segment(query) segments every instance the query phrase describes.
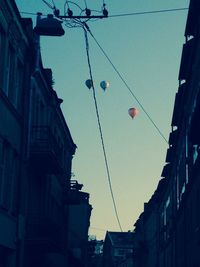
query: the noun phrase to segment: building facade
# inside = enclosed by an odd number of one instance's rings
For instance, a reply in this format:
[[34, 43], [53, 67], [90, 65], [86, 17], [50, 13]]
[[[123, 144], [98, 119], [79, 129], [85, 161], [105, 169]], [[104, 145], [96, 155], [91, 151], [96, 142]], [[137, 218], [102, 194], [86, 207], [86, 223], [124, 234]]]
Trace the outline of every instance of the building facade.
[[6, 1], [2, 0], [0, 4], [0, 258], [1, 266], [14, 266], [20, 257], [20, 252], [25, 214], [20, 209], [20, 196], [22, 175], [21, 171], [24, 164], [22, 155], [24, 151], [23, 145], [24, 125], [24, 107], [26, 91], [29, 87], [29, 83], [28, 79], [30, 67], [30, 59], [28, 54], [31, 43], [28, 33], [28, 28], [31, 23], [30, 20], [23, 20], [21, 19], [14, 1]]
[[[43, 67], [40, 50], [40, 37], [34, 33], [31, 19], [22, 19], [20, 15], [14, 0], [2, 0], [0, 4], [0, 267], [29, 267], [33, 266], [52, 267], [74, 266], [70, 262], [71, 249], [69, 240], [72, 235], [70, 231], [73, 224], [70, 214], [73, 209], [72, 203], [80, 200], [79, 195], [74, 194], [74, 199], [67, 197], [72, 194], [71, 175], [72, 161], [76, 148], [61, 109], [61, 104], [63, 100], [58, 97], [53, 85], [52, 71]], [[89, 204], [89, 194], [80, 192], [87, 200], [88, 213], [80, 223], [84, 223], [84, 238], [87, 239], [91, 208]], [[82, 250], [87, 250], [87, 244], [83, 245]], [[79, 209], [77, 216], [81, 217]]]
[[[89, 203], [89, 194], [84, 192], [80, 191], [83, 185], [78, 184], [77, 181], [71, 180], [71, 185], [70, 196], [65, 201], [69, 203], [68, 224], [68, 235], [69, 233], [68, 242], [69, 252], [70, 258], [70, 262], [71, 266], [80, 267], [88, 267], [88, 232], [90, 224], [90, 219], [92, 207]], [[75, 200], [74, 203], [72, 200]]]
[[133, 265], [133, 244], [134, 234], [131, 232], [113, 232], [107, 231], [103, 247], [103, 256], [102, 263], [103, 267], [105, 267], [110, 266], [108, 267], [126, 266], [128, 267]]
[[[191, 0], [189, 8], [185, 31], [185, 41], [183, 48], [179, 74], [179, 87], [176, 95], [172, 119], [172, 131], [169, 136], [169, 147], [166, 154], [166, 162], [161, 175], [161, 179], [155, 192], [151, 200], [147, 203], [148, 209], [145, 208], [143, 213], [138, 220], [135, 226], [135, 234], [142, 243], [144, 249], [138, 249], [138, 253], [134, 256], [136, 260], [134, 266], [162, 267], [166, 267], [170, 266], [175, 267], [196, 267], [200, 266], [200, 241], [199, 237], [200, 221], [200, 215], [199, 211], [200, 205], [200, 157], [199, 153], [200, 137], [200, 123], [199, 119], [200, 113], [200, 45], [199, 37], [200, 29], [200, 3], [196, 0]], [[136, 240], [136, 246], [139, 247], [140, 242]], [[149, 243], [149, 238], [153, 242]]]

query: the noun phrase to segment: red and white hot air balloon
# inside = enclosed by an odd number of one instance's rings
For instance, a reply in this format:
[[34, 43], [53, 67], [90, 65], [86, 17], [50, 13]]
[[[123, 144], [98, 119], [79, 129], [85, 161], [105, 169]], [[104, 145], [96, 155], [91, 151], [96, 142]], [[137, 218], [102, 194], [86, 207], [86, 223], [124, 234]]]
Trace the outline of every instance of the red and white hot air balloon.
[[135, 108], [130, 108], [128, 111], [129, 115], [133, 118], [132, 119], [138, 114], [138, 110]]

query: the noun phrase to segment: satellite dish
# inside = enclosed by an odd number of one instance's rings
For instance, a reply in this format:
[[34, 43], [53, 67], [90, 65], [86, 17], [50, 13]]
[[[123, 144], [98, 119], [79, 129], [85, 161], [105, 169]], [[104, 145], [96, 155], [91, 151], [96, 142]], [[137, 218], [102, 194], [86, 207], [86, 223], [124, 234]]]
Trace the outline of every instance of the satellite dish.
[[109, 86], [110, 85], [108, 81], [101, 81], [100, 85], [103, 90], [105, 91]]
[[129, 115], [133, 118], [132, 119], [140, 112], [135, 108], [130, 108], [128, 111]]

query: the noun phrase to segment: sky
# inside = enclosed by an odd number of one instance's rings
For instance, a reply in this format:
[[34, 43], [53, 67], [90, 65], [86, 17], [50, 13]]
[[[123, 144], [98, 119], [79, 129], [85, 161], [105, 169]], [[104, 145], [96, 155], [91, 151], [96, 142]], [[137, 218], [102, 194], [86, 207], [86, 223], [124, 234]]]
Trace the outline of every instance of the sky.
[[[141, 105], [167, 140], [171, 129], [171, 123], [174, 101], [178, 86], [178, 77], [185, 27], [187, 16], [187, 10], [153, 13], [140, 15], [109, 17], [104, 19], [86, 22], [94, 36], [107, 55], [118, 72], [138, 99], [139, 103], [135, 99], [93, 39], [89, 36], [89, 51], [99, 113], [113, 193], [120, 222], [123, 231], [134, 230], [134, 224], [143, 210], [144, 203], [148, 201], [154, 192], [161, 177], [162, 168], [165, 164], [165, 158], [168, 145], [141, 107]], [[77, 149], [73, 159], [72, 171], [74, 175], [73, 179], [84, 185], [83, 191], [90, 193], [90, 203], [93, 207], [89, 234], [95, 235], [97, 239], [104, 239], [106, 231], [120, 231], [114, 208], [110, 190], [100, 136], [92, 91], [86, 87], [85, 82], [89, 77], [83, 28], [70, 28], [63, 24], [65, 35], [61, 37], [41, 37], [41, 50], [44, 67], [52, 69], [55, 83], [54, 87], [59, 97], [63, 99], [62, 110]], [[126, 14], [140, 12], [185, 8], [189, 7], [189, 0], [169, 1], [157, 0], [139, 0], [116, 1], [106, 0], [105, 3], [110, 15]], [[22, 17], [31, 17], [35, 25], [36, 13], [51, 14], [52, 10], [41, 0], [17, 0], [16, 2]], [[93, 10], [101, 10], [103, 0], [87, 0], [87, 7]], [[86, 1], [73, 1], [70, 7], [76, 15], [80, 15], [77, 4], [84, 10]], [[50, 4], [54, 3], [63, 16], [64, 0], [46, 0]], [[128, 110], [131, 106], [137, 108], [139, 113], [133, 120], [128, 114]], [[109, 81], [110, 85], [104, 92], [99, 84], [104, 80]]]

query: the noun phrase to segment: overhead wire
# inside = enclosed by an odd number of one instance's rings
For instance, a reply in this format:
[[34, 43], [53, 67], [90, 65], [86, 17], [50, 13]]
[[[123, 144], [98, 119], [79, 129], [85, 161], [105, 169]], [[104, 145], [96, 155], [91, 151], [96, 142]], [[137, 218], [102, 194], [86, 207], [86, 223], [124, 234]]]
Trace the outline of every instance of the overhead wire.
[[[91, 66], [89, 53], [89, 49], [87, 32], [90, 32], [89, 33], [96, 43], [104, 55], [126, 87], [137, 102], [143, 111], [156, 129], [160, 135], [166, 142], [168, 145], [168, 141], [145, 109], [139, 100], [133, 92], [130, 87], [125, 80], [122, 75], [119, 71], [115, 66], [105, 51], [95, 37], [86, 23], [84, 23], [85, 28], [83, 26], [85, 36], [86, 48], [87, 58], [89, 70], [90, 78], [92, 82], [92, 89], [96, 112], [98, 124], [101, 140], [104, 157], [109, 185], [115, 213], [118, 224], [121, 231], [123, 231], [121, 225], [119, 218], [115, 199], [112, 187], [110, 172], [107, 157], [105, 146], [102, 129], [100, 119], [95, 91]], [[109, 15], [110, 18], [115, 17], [129, 16], [140, 15], [151, 14], [168, 12], [172, 12], [186, 10], [189, 8], [178, 8], [176, 9], [171, 9], [159, 10], [140, 12], [136, 12], [123, 14]], [[55, 8], [55, 4], [53, 0], [52, 0], [53, 6], [46, 1], [42, 0], [49, 8], [53, 9]], [[26, 12], [19, 12], [22, 14], [37, 15], [36, 13]], [[65, 3], [69, 8], [69, 2], [72, 3], [71, 1], [66, 1]], [[84, 0], [84, 1], [86, 5], [86, 1]], [[80, 8], [78, 5], [77, 6]]]
[[47, 0], [42, 0], [50, 9], [54, 9], [54, 6], [53, 6], [46, 1]]
[[85, 7], [87, 8], [87, 2], [88, 1], [84, 0]]
[[154, 10], [150, 11], [136, 12], [122, 14], [108, 15], [108, 17], [119, 17], [128, 16], [143, 15], [150, 14], [163, 13], [172, 12], [181, 11], [188, 10], [188, 8], [175, 8], [173, 9]]
[[106, 229], [105, 229], [97, 227], [90, 226], [89, 228], [92, 229], [100, 231], [105, 232], [108, 230]]
[[[172, 12], [188, 10], [188, 8], [175, 8], [177, 9], [172, 9], [156, 10], [151, 11], [135, 12], [130, 13], [118, 14], [108, 15], [107, 18], [119, 17], [132, 16], [138, 15], [153, 14], [159, 13]], [[33, 15], [37, 16], [37, 13], [21, 11], [20, 13], [23, 14]], [[73, 1], [66, 1], [65, 4], [69, 6], [68, 3], [72, 3], [82, 10], [79, 5], [76, 5], [78, 4], [71, 2]], [[43, 0], [42, 0], [49, 8], [54, 9], [54, 7], [50, 5], [47, 1]]]
[[95, 90], [93, 79], [93, 77], [91, 65], [89, 51], [89, 47], [87, 31], [87, 27], [88, 27], [86, 23], [83, 23], [84, 26], [83, 27], [85, 39], [86, 49], [87, 60], [89, 69], [89, 73], [92, 84], [92, 88], [93, 96], [95, 107], [97, 119], [100, 135], [103, 152], [105, 163], [108, 181], [111, 195], [114, 209], [115, 215], [121, 232], [123, 232], [119, 217], [118, 213], [115, 199], [112, 187], [112, 185], [110, 173], [107, 156], [105, 146], [102, 129], [98, 107], [98, 105]]
[[54, 0], [52, 0], [53, 7], [55, 8], [56, 7], [55, 4]]
[[126, 87], [130, 93], [136, 101], [147, 117], [156, 129], [159, 134], [168, 145], [168, 142], [164, 135], [154, 121], [144, 107], [136, 96], [133, 92], [130, 87], [125, 80], [122, 75], [119, 71], [115, 66], [108, 55], [107, 54], [100, 44], [94, 36], [89, 27], [87, 27], [87, 30], [93, 39], [104, 55], [115, 71]]

